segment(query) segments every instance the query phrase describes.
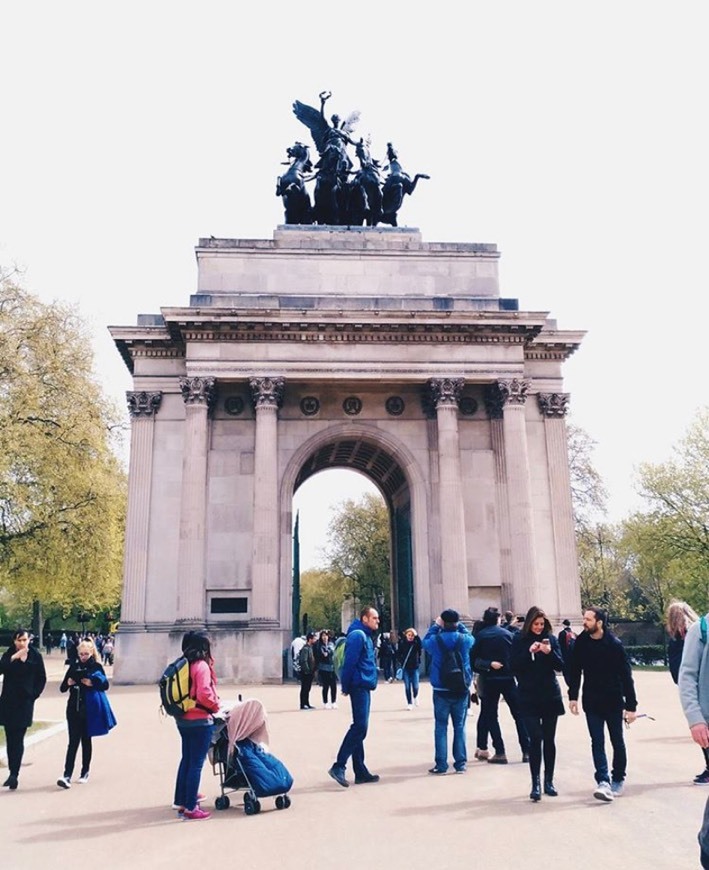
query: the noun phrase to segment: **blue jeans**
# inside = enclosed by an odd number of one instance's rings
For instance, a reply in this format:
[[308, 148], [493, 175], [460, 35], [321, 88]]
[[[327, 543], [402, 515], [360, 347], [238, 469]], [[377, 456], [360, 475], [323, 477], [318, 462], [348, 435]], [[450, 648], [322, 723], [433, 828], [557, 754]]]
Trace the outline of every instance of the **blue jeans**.
[[406, 696], [407, 704], [412, 704], [412, 697], [417, 698], [419, 690], [419, 670], [418, 668], [410, 670], [403, 669], [403, 680]]
[[352, 711], [352, 723], [344, 738], [333, 766], [344, 771], [348, 760], [351, 756], [353, 770], [356, 777], [367, 776], [369, 772], [365, 765], [364, 742], [368, 729], [368, 724], [371, 702], [371, 693], [369, 689], [353, 688], [349, 694]]
[[213, 725], [205, 720], [204, 725], [187, 725], [178, 721], [177, 725], [182, 744], [182, 757], [178, 768], [175, 789], [174, 803], [189, 810], [193, 810], [197, 804], [197, 797], [202, 770], [210, 744], [213, 730]]
[[435, 722], [434, 738], [435, 744], [435, 769], [443, 771], [448, 769], [447, 748], [448, 718], [452, 721], [453, 729], [453, 742], [452, 751], [455, 770], [464, 770], [467, 764], [467, 755], [465, 731], [465, 725], [468, 707], [468, 695], [452, 696], [448, 692], [433, 690], [433, 702]]
[[627, 766], [627, 756], [623, 733], [623, 709], [619, 707], [602, 713], [585, 711], [586, 720], [591, 740], [596, 782], [610, 781], [608, 765], [605, 747], [604, 725], [607, 726], [613, 750], [612, 781], [621, 782], [625, 779]]

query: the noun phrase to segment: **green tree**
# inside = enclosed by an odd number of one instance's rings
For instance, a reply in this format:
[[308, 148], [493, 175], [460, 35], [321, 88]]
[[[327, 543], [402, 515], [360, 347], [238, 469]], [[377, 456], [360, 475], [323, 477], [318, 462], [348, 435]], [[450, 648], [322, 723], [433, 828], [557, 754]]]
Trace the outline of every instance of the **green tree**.
[[341, 580], [344, 594], [361, 605], [369, 603], [376, 605], [381, 611], [382, 625], [390, 624], [391, 606], [391, 576], [390, 563], [391, 543], [389, 513], [386, 504], [381, 496], [367, 493], [358, 501], [350, 499], [342, 503], [330, 524], [326, 554], [329, 571]]
[[685, 436], [673, 450], [673, 457], [665, 463], [641, 465], [639, 471], [640, 494], [648, 501], [650, 515], [658, 522], [658, 531], [663, 541], [674, 555], [690, 557], [695, 566], [702, 565], [704, 575], [709, 574], [709, 410], [704, 409], [696, 417]]
[[36, 602], [58, 606], [66, 613], [78, 607], [89, 611], [114, 607], [119, 602], [126, 493], [126, 479], [113, 448], [121, 428], [118, 412], [104, 397], [92, 373], [93, 359], [88, 331], [74, 309], [57, 302], [45, 304], [6, 275], [0, 275], [0, 585], [10, 592], [16, 607], [30, 607]]
[[331, 629], [338, 632], [341, 627], [342, 605], [346, 595], [342, 577], [329, 571], [318, 569], [311, 569], [304, 572], [301, 576], [301, 613], [308, 613], [308, 625], [311, 630]]

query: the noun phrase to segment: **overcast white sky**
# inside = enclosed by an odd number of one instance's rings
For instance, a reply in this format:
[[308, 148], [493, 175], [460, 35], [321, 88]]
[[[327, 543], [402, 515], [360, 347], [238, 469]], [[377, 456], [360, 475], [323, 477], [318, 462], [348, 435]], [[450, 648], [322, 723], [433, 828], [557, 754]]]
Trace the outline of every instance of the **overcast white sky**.
[[[709, 404], [709, 388], [705, 371], [709, 178], [707, 7], [705, 2], [470, 2], [313, 4], [202, 2], [7, 2], [0, 7], [0, 123], [0, 262], [25, 266], [25, 285], [43, 297], [75, 301], [94, 328], [98, 373], [108, 393], [122, 404], [130, 381], [105, 327], [135, 323], [136, 314], [187, 303], [197, 283], [193, 249], [200, 236], [268, 238], [284, 216], [273, 189], [287, 145], [308, 135], [290, 111], [294, 98], [317, 106], [318, 91], [332, 89], [332, 111], [362, 110], [359, 132], [371, 132], [374, 155], [383, 157], [387, 140], [395, 142], [405, 169], [432, 175], [405, 203], [400, 222], [420, 228], [425, 241], [497, 242], [501, 250], [501, 290], [524, 309], [549, 311], [561, 328], [589, 330], [581, 349], [566, 365], [566, 387], [572, 394], [572, 420], [598, 440], [596, 463], [611, 493], [611, 516], [619, 518], [636, 505], [632, 479], [638, 462], [664, 460], [699, 408]], [[329, 500], [345, 495], [341, 475], [333, 486], [301, 503], [304, 565], [314, 558]]]

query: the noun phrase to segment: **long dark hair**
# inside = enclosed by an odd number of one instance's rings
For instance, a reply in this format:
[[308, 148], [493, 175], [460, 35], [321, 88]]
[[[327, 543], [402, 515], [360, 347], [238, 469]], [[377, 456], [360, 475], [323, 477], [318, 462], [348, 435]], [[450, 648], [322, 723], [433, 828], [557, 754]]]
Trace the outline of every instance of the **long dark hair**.
[[536, 606], [532, 606], [527, 612], [522, 630], [522, 634], [526, 636], [531, 633], [531, 627], [534, 621], [540, 617], [544, 617], [544, 624], [543, 633], [552, 634], [552, 626], [545, 612], [540, 608]]
[[212, 659], [211, 648], [209, 637], [205, 631], [189, 631], [183, 636], [182, 645], [182, 649], [183, 653], [190, 663], [199, 660], [203, 660], [211, 663]]

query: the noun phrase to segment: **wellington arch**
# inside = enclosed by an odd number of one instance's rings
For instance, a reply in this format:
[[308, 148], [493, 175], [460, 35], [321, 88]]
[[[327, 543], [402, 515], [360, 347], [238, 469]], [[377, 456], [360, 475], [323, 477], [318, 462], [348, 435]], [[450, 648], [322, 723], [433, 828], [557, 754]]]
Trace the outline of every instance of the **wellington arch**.
[[368, 476], [385, 496], [392, 521], [393, 620], [397, 627], [413, 623], [421, 632], [444, 606], [475, 617], [492, 604], [520, 612], [537, 603], [555, 619], [578, 615], [580, 604], [565, 423], [569, 397], [563, 387], [562, 365], [581, 343], [582, 332], [559, 330], [547, 311], [521, 311], [518, 300], [501, 296], [498, 277], [499, 252], [494, 244], [427, 242], [412, 228], [278, 226], [271, 239], [201, 239], [197, 247], [197, 287], [188, 304], [138, 316], [136, 326], [111, 326], [111, 334], [134, 380], [127, 398], [132, 426], [124, 581], [116, 672], [118, 682], [150, 682], [176, 652], [185, 629], [208, 628], [222, 675], [244, 682], [280, 682], [284, 652], [291, 639], [292, 498], [305, 479], [329, 467], [351, 468]]

